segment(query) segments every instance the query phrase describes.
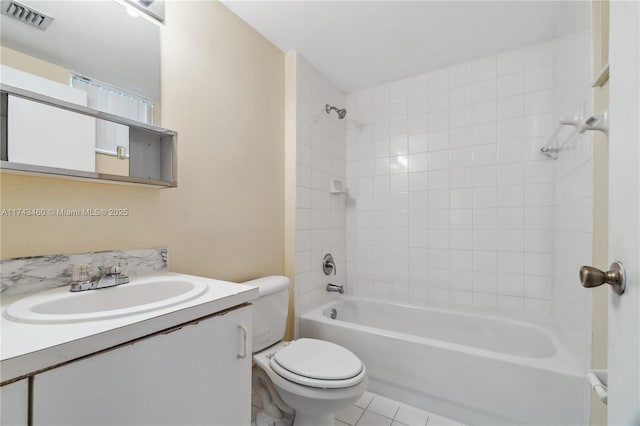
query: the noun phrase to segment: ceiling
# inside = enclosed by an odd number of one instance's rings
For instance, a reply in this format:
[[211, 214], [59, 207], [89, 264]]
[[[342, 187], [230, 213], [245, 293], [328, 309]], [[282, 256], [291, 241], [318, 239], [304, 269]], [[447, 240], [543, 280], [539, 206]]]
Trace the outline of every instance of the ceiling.
[[577, 30], [572, 27], [573, 22], [588, 22], [588, 18], [577, 20], [570, 18], [589, 9], [584, 1], [242, 1], [222, 0], [225, 5], [283, 51], [297, 51], [345, 92], [352, 92], [513, 49]]
[[159, 27], [140, 17], [132, 17], [123, 6], [112, 0], [79, 1], [63, 0], [21, 0], [22, 3], [54, 18], [53, 22], [43, 31], [4, 15], [0, 15], [1, 41], [2, 45], [39, 58], [87, 76], [153, 99], [160, 99], [160, 42]]

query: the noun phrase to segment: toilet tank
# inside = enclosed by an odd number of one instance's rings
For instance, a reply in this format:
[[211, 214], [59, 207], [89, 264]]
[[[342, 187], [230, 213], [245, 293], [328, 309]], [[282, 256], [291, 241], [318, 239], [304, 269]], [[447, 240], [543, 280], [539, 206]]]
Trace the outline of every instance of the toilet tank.
[[270, 276], [245, 282], [243, 284], [259, 287], [259, 298], [253, 301], [253, 332], [252, 349], [254, 353], [262, 350], [278, 342], [283, 338], [285, 331], [288, 312], [289, 292], [289, 286], [290, 282], [287, 276]]

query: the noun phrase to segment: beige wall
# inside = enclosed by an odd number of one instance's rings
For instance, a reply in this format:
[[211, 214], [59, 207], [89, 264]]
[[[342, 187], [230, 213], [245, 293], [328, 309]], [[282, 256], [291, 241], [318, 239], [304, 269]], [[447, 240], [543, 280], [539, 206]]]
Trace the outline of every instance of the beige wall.
[[129, 176], [129, 159], [120, 159], [115, 156], [101, 153], [95, 153], [96, 164], [96, 172], [101, 173], [123, 176]]
[[42, 60], [8, 48], [0, 45], [0, 63], [16, 69], [67, 85], [69, 84], [70, 78], [70, 71], [63, 67]]
[[162, 126], [178, 130], [178, 188], [163, 190], [4, 174], [1, 178], [1, 208], [48, 208], [119, 207], [130, 209], [126, 218], [61, 217], [1, 217], [1, 258], [114, 249], [129, 249], [160, 246], [169, 247], [170, 270], [236, 281], [241, 281], [264, 275], [284, 273], [284, 54], [216, 1], [168, 2], [166, 26], [162, 29]]

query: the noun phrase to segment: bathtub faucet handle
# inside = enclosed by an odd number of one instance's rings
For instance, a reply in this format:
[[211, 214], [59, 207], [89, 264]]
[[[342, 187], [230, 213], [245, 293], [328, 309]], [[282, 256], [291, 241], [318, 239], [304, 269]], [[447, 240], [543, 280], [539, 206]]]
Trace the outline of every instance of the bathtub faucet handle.
[[336, 276], [336, 267], [335, 262], [333, 256], [329, 253], [328, 253], [324, 256], [323, 261], [323, 268], [324, 274], [328, 276], [332, 273]]
[[343, 285], [334, 284], [332, 283], [328, 283], [326, 289], [329, 292], [337, 292], [341, 294], [344, 294], [344, 289]]

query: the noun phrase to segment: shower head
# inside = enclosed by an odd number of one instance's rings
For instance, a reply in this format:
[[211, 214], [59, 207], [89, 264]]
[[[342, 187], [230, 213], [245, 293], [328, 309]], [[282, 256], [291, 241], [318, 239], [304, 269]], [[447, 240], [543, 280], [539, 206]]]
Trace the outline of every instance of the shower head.
[[325, 110], [328, 115], [331, 111], [332, 110], [336, 111], [337, 114], [339, 119], [343, 119], [346, 115], [347, 112], [346, 109], [340, 109], [334, 106], [330, 106], [329, 104], [326, 104]]

